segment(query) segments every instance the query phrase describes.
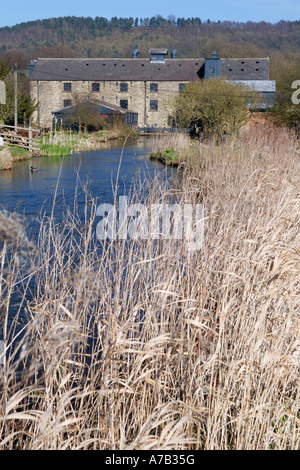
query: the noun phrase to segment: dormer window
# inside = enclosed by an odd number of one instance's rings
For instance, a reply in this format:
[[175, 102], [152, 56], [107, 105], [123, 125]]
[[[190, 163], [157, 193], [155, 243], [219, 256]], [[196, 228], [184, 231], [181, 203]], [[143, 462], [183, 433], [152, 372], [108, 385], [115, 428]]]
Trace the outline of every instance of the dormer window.
[[168, 49], [164, 49], [154, 48], [149, 50], [150, 58], [150, 63], [165, 63], [165, 58], [168, 54]]

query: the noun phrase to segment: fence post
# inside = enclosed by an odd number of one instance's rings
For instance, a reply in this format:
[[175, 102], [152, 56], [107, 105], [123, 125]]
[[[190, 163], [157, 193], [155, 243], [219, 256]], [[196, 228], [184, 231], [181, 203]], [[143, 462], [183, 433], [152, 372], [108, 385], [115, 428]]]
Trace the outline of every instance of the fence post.
[[32, 133], [31, 118], [29, 120], [29, 132], [28, 136], [29, 140], [28, 142], [29, 146], [29, 150], [31, 149], [33, 145], [32, 144]]
[[15, 132], [17, 132], [18, 118], [18, 93], [17, 74], [17, 66], [15, 63], [14, 74], [14, 114], [14, 120]]

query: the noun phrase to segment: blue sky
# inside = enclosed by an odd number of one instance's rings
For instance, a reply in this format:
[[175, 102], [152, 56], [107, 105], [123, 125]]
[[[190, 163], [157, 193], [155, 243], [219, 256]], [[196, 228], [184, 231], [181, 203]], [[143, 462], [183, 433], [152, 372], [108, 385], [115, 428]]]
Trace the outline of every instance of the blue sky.
[[188, 4], [182, 0], [151, 0], [147, 1], [133, 0], [116, 0], [112, 1], [94, 0], [85, 1], [81, 0], [52, 0], [48, 2], [41, 0], [0, 0], [0, 26], [11, 26], [21, 22], [45, 18], [64, 16], [92, 16], [102, 16], [109, 19], [114, 16], [121, 17], [134, 17], [142, 18], [160, 15], [166, 18], [170, 15], [177, 17], [199, 17], [203, 20], [227, 20], [244, 22], [249, 21], [265, 21], [273, 23], [283, 20], [300, 20], [300, 0], [253, 0], [246, 2], [239, 0], [198, 0]]

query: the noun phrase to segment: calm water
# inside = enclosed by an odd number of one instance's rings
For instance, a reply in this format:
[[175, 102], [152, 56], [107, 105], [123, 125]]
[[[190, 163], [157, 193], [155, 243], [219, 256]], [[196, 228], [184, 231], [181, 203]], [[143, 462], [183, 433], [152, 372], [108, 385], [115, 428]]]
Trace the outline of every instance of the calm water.
[[[76, 184], [79, 188], [77, 198], [78, 205], [84, 204], [84, 194], [79, 186], [88, 182], [90, 191], [93, 197], [97, 199], [99, 203], [111, 203], [113, 197], [112, 186], [115, 182], [122, 152], [122, 141], [115, 141], [110, 144], [110, 148], [87, 152], [82, 152], [66, 157], [50, 157], [36, 158], [28, 161], [18, 162], [12, 170], [0, 172], [0, 208], [24, 214], [33, 236], [37, 231], [38, 227], [37, 221], [40, 214], [50, 214], [56, 189], [58, 187], [56, 202], [56, 219], [58, 222], [62, 212], [64, 203], [72, 207], [74, 199]], [[127, 194], [133, 179], [153, 177], [158, 172], [166, 176], [173, 174], [171, 169], [166, 170], [161, 164], [150, 161], [148, 157], [151, 152], [151, 142], [149, 137], [128, 141], [123, 154], [121, 164], [119, 176], [120, 194]], [[31, 165], [40, 169], [32, 174], [29, 169]], [[82, 181], [78, 185], [78, 178]]]

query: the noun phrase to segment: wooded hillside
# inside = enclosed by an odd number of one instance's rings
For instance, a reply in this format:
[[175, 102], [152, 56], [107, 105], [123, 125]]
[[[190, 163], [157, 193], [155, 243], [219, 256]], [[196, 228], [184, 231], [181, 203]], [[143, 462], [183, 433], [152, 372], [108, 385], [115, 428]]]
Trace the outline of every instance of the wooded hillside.
[[256, 23], [218, 22], [203, 21], [199, 18], [177, 19], [170, 17], [166, 19], [159, 16], [151, 18], [113, 18], [109, 20], [99, 17], [93, 18], [61, 17], [23, 23], [10, 27], [0, 28], [0, 46], [1, 58], [9, 58], [13, 55], [23, 61], [23, 55], [31, 58], [42, 57], [66, 57], [70, 56], [101, 57], [130, 57], [134, 45], [138, 44], [141, 57], [147, 57], [149, 47], [166, 47], [170, 50], [176, 48], [178, 52], [178, 57], [204, 57], [210, 55], [212, 51], [216, 49], [220, 57], [245, 57], [274, 56], [279, 53], [292, 56], [299, 55], [300, 47], [300, 21], [290, 22], [284, 21], [274, 24], [263, 22]]

